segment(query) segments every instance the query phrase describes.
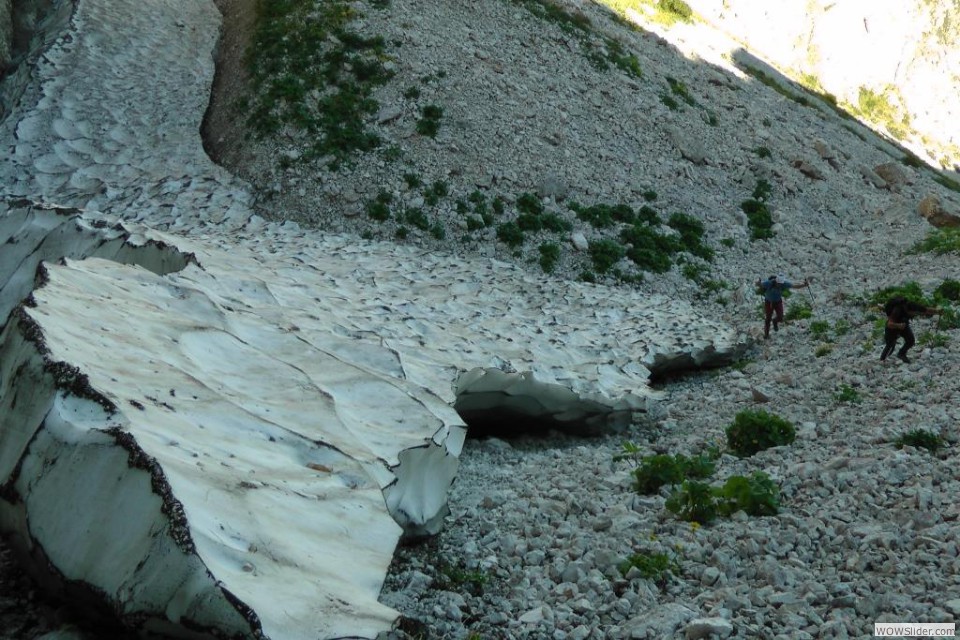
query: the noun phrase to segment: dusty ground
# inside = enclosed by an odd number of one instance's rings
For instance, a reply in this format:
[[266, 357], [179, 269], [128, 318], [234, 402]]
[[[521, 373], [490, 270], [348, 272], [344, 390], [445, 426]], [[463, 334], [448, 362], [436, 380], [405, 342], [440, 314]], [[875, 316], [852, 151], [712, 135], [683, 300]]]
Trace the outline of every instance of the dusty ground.
[[206, 151], [216, 162], [233, 170], [241, 168], [247, 160], [244, 139], [247, 134], [243, 126], [243, 119], [238, 117], [233, 106], [244, 91], [247, 78], [243, 62], [244, 52], [250, 39], [255, 16], [256, 0], [216, 0], [215, 4], [223, 16], [223, 25], [216, 63], [216, 71], [210, 103], [203, 125], [202, 133]]

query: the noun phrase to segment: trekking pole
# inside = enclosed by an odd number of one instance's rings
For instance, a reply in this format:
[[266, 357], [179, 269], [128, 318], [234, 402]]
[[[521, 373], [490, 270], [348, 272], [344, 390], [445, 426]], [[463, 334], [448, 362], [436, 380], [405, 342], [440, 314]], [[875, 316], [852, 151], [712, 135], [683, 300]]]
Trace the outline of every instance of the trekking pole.
[[815, 302], [814, 297], [812, 293], [812, 288], [810, 285], [811, 281], [809, 277], [806, 278], [807, 284], [807, 289], [811, 302], [811, 310], [815, 309]]

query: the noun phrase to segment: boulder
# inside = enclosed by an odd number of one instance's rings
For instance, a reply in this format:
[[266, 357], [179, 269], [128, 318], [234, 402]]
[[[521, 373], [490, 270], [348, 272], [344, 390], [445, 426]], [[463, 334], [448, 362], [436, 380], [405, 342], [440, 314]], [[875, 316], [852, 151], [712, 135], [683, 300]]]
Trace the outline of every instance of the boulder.
[[922, 199], [918, 206], [918, 214], [925, 219], [933, 226], [938, 228], [953, 227], [960, 226], [960, 216], [944, 209], [938, 197], [933, 194]]

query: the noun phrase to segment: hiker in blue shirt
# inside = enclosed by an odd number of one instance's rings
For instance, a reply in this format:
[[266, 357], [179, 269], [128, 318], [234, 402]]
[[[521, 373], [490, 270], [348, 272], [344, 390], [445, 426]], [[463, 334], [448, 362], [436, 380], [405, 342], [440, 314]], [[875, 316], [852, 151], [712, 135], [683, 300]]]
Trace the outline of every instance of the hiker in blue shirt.
[[764, 312], [765, 316], [764, 329], [764, 337], [768, 340], [771, 322], [775, 331], [779, 331], [779, 324], [784, 321], [783, 293], [792, 288], [803, 288], [809, 286], [808, 279], [799, 284], [794, 284], [786, 279], [785, 275], [776, 275], [762, 281], [758, 279], [757, 284], [758, 290], [764, 294]]

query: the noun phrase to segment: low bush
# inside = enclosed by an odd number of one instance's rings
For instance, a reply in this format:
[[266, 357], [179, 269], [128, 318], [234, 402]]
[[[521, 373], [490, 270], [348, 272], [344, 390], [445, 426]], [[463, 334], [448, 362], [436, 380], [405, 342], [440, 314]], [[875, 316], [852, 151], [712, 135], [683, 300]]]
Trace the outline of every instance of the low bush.
[[496, 229], [497, 238], [506, 244], [511, 247], [518, 247], [522, 245], [525, 239], [524, 232], [517, 223], [512, 221], [501, 223]]
[[637, 219], [636, 214], [630, 206], [625, 204], [614, 205], [596, 204], [589, 207], [583, 207], [573, 202], [570, 207], [576, 214], [578, 219], [588, 223], [595, 228], [608, 228], [619, 222], [633, 224]]
[[794, 426], [789, 422], [777, 416], [761, 410], [744, 410], [737, 414], [732, 424], [727, 427], [726, 436], [728, 445], [735, 454], [741, 457], [747, 457], [768, 448], [790, 444], [795, 441], [796, 435]]
[[788, 307], [784, 316], [786, 321], [792, 321], [812, 318], [813, 313], [811, 305], [804, 301], [797, 301]]
[[622, 575], [626, 577], [631, 569], [637, 569], [641, 577], [651, 581], [663, 589], [671, 577], [680, 574], [681, 570], [679, 561], [665, 553], [659, 552], [650, 553], [641, 551], [633, 554], [623, 562], [619, 564], [618, 568]]
[[443, 109], [436, 105], [426, 105], [421, 112], [421, 118], [417, 121], [416, 130], [419, 134], [427, 136], [432, 138], [436, 137], [440, 127], [440, 120], [443, 115]]
[[742, 476], [732, 476], [720, 487], [716, 491], [720, 515], [730, 515], [738, 511], [744, 511], [747, 515], [756, 516], [777, 515], [779, 507], [779, 488], [766, 473], [758, 471], [748, 477]]
[[896, 445], [900, 448], [907, 446], [918, 448], [923, 448], [933, 453], [940, 449], [944, 445], [944, 441], [939, 435], [924, 429], [914, 429], [900, 436], [896, 441]]
[[944, 301], [955, 302], [960, 301], [960, 281], [951, 279], [947, 279], [937, 286], [933, 294], [935, 301]]
[[634, 472], [634, 490], [643, 495], [651, 495], [656, 493], [661, 487], [680, 483], [687, 479], [703, 479], [712, 476], [715, 470], [715, 462], [716, 456], [709, 453], [703, 453], [691, 458], [680, 454], [675, 455], [661, 454], [643, 457]]
[[918, 254], [919, 253], [932, 253], [937, 255], [941, 255], [951, 253], [960, 253], [960, 227], [948, 227], [934, 230], [928, 233], [927, 237], [917, 243], [910, 249], [908, 253]]
[[751, 233], [751, 238], [755, 240], [772, 238], [774, 234], [772, 230], [773, 222], [771, 213], [766, 203], [760, 200], [753, 199], [742, 201], [741, 208], [747, 216], [748, 226]]
[[540, 254], [539, 263], [543, 271], [548, 274], [554, 271], [560, 258], [560, 247], [556, 243], [546, 242], [539, 245], [539, 252]]
[[849, 385], [843, 384], [838, 389], [833, 397], [836, 402], [841, 403], [859, 403], [862, 399], [861, 394], [856, 389]]
[[625, 253], [624, 247], [614, 240], [606, 239], [600, 239], [595, 241], [590, 242], [588, 251], [593, 265], [597, 273], [602, 274], [606, 273], [618, 262], [624, 257]]
[[712, 523], [718, 517], [727, 517], [739, 511], [744, 511], [747, 515], [756, 516], [777, 515], [779, 508], [779, 488], [766, 473], [757, 471], [749, 477], [736, 475], [728, 478], [724, 484], [718, 487], [713, 487], [703, 482], [695, 481], [686, 481], [670, 495], [665, 504], [666, 508], [682, 520], [706, 525]]
[[702, 524], [710, 524], [719, 516], [719, 504], [712, 487], [704, 482], [687, 480], [683, 482], [680, 488], [672, 493], [665, 503], [667, 510], [676, 515], [682, 520]]

